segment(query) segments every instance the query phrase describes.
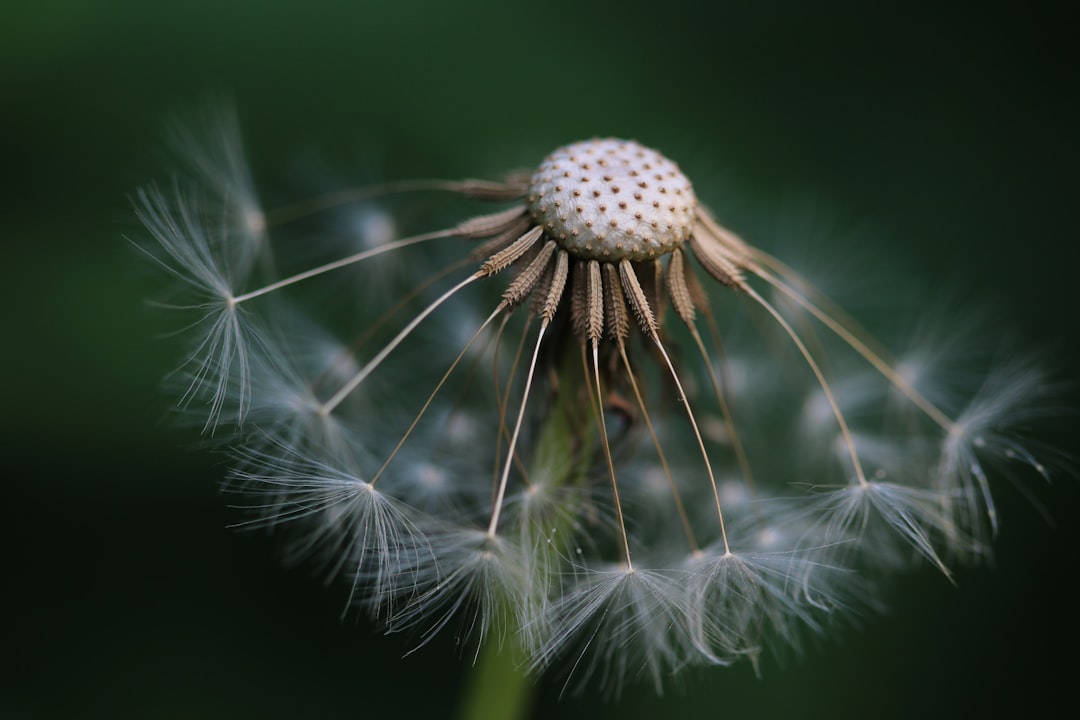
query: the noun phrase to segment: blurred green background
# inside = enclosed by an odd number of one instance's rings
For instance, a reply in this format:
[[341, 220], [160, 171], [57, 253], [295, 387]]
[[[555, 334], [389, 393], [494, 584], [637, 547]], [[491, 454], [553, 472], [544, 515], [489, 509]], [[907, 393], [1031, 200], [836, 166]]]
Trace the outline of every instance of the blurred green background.
[[[739, 229], [769, 226], [775, 210], [801, 197], [864, 234], [863, 260], [900, 257], [914, 284], [976, 289], [1006, 306], [1023, 344], [1047, 349], [1074, 380], [1080, 341], [1076, 299], [1078, 168], [1077, 44], [1069, 21], [1045, 5], [943, 4], [924, 12], [904, 4], [841, 2], [690, 3], [674, 0], [611, 3], [401, 0], [397, 2], [60, 1], [6, 3], [0, 14], [0, 108], [3, 349], [3, 453], [6, 578], [0, 717], [130, 718], [447, 717], [467, 668], [448, 641], [402, 660], [402, 639], [381, 637], [362, 621], [338, 620], [345, 593], [278, 565], [272, 541], [226, 529], [231, 516], [217, 493], [218, 458], [190, 449], [196, 438], [166, 427], [159, 379], [175, 363], [177, 347], [144, 303], [158, 281], [123, 238], [138, 234], [127, 195], [142, 183], [163, 176], [160, 151], [166, 122], [220, 91], [235, 98], [257, 177], [265, 188], [286, 189], [298, 157], [317, 156], [346, 171], [355, 160], [386, 178], [490, 176], [532, 164], [556, 145], [595, 135], [626, 135], [663, 150], [694, 178], [701, 196]], [[1035, 490], [1057, 522], [1053, 528], [1009, 485], [1000, 486], [1003, 524], [996, 567], [961, 571], [956, 588], [928, 570], [898, 587], [891, 614], [827, 641], [794, 667], [765, 663], [763, 680], [744, 667], [692, 674], [664, 699], [635, 688], [616, 705], [592, 697], [556, 701], [558, 687], [541, 682], [536, 717], [953, 717], [1077, 707], [1075, 650], [1080, 644], [1074, 591], [1080, 493], [1068, 478]], [[1075, 454], [1075, 415], [1047, 438]]]

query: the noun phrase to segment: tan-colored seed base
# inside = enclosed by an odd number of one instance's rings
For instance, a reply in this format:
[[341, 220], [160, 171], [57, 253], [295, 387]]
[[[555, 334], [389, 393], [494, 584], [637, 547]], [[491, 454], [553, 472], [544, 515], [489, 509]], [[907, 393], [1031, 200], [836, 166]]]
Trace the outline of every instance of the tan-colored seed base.
[[694, 226], [696, 199], [691, 184], [674, 163], [655, 151], [632, 141], [613, 139], [595, 139], [565, 146], [548, 155], [531, 178], [527, 194], [528, 210], [548, 236], [576, 257], [612, 261], [650, 259], [669, 253], [688, 239]]

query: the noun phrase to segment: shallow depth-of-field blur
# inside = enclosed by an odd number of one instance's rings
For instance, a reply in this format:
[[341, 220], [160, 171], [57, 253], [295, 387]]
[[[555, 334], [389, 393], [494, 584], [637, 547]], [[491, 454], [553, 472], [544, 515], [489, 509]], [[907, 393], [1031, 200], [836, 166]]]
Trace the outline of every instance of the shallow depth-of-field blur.
[[[197, 448], [197, 434], [169, 427], [159, 380], [177, 362], [178, 342], [162, 334], [172, 326], [146, 304], [162, 279], [124, 238], [142, 238], [128, 198], [142, 183], [168, 178], [162, 141], [170, 118], [202, 107], [208, 96], [232, 97], [266, 206], [292, 201], [315, 178], [492, 177], [534, 164], [557, 145], [594, 136], [626, 136], [663, 150], [693, 178], [699, 197], [741, 233], [802, 232], [825, 240], [813, 267], [855, 273], [853, 296], [873, 298], [875, 277], [908, 272], [913, 284], [947, 292], [913, 301], [926, 314], [941, 297], [988, 298], [1025, 347], [1044, 348], [1066, 378], [1079, 379], [1080, 330], [1075, 293], [1080, 110], [1073, 67], [1078, 57], [1067, 21], [1034, 7], [943, 6], [927, 14], [858, 3], [512, 2], [461, 0], [164, 3], [71, 1], [4, 7], [0, 24], [0, 304], [4, 319], [2, 446], [7, 567], [0, 716], [14, 718], [442, 718], [453, 708], [468, 668], [447, 636], [405, 659], [405, 640], [378, 635], [362, 618], [339, 618], [347, 592], [281, 566], [271, 537], [227, 529], [236, 518], [218, 492], [219, 458]], [[803, 660], [781, 667], [766, 660], [760, 680], [748, 665], [688, 675], [663, 699], [646, 684], [611, 704], [594, 696], [558, 701], [558, 686], [541, 680], [535, 717], [585, 718], [726, 717], [950, 717], [1076, 706], [1071, 655], [1080, 637], [1072, 594], [1080, 500], [1075, 477], [1033, 489], [1053, 525], [1015, 487], [997, 484], [1002, 526], [995, 567], [962, 570], [955, 587], [929, 569], [901, 581], [890, 614], [811, 648]], [[1077, 417], [1065, 415], [1050, 441], [1075, 454]]]

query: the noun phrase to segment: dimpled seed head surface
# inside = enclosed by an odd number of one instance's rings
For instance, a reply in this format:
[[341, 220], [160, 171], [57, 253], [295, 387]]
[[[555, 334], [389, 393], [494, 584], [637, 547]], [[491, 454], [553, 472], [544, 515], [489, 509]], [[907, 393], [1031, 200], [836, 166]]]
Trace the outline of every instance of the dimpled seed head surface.
[[643, 260], [669, 253], [689, 238], [694, 224], [696, 200], [691, 184], [674, 163], [655, 151], [635, 142], [616, 139], [596, 139], [564, 146], [547, 156], [531, 178], [527, 194], [528, 210], [546, 234], [575, 256], [582, 258], [615, 261], [624, 259]]

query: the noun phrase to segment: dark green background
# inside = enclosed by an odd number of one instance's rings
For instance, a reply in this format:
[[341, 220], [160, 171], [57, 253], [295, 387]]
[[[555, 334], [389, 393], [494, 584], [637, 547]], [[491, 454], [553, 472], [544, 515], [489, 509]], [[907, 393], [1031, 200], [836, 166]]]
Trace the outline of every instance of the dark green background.
[[[944, 6], [926, 12], [905, 5], [831, 2], [687, 3], [678, 1], [603, 3], [404, 0], [400, 2], [71, 2], [8, 3], [0, 13], [0, 108], [3, 349], [4, 601], [2, 717], [143, 718], [446, 717], [466, 671], [448, 643], [401, 660], [401, 639], [379, 637], [366, 624], [337, 620], [344, 593], [279, 567], [266, 537], [229, 532], [214, 457], [185, 448], [194, 438], [165, 427], [158, 378], [175, 363], [176, 343], [155, 337], [163, 325], [143, 304], [156, 283], [122, 237], [137, 232], [126, 194], [161, 171], [158, 153], [166, 119], [219, 91], [236, 98], [257, 175], [267, 188], [285, 188], [296, 156], [315, 153], [346, 172], [360, 157], [384, 177], [490, 175], [531, 164], [557, 144], [595, 135], [627, 135], [664, 150], [695, 178], [700, 195], [742, 229], [768, 226], [774, 209], [809, 196], [841, 223], [864, 231], [861, 260], [898, 264], [917, 286], [973, 288], [1007, 307], [1022, 344], [1045, 348], [1074, 380], [1080, 341], [1075, 294], [1079, 154], [1075, 35], [1066, 18], [1036, 4]], [[557, 689], [542, 683], [538, 717], [954, 717], [1076, 707], [1076, 571], [1078, 494], [1075, 479], [1036, 489], [1058, 524], [1050, 528], [1014, 489], [1001, 486], [1003, 528], [996, 567], [962, 571], [956, 589], [931, 572], [914, 576], [894, 594], [894, 614], [830, 640], [792, 668], [767, 663], [760, 681], [745, 667], [689, 675], [683, 691], [656, 700], [647, 689], [629, 692], [621, 704], [554, 699]], [[1076, 422], [1063, 419], [1050, 439], [1074, 453]]]

